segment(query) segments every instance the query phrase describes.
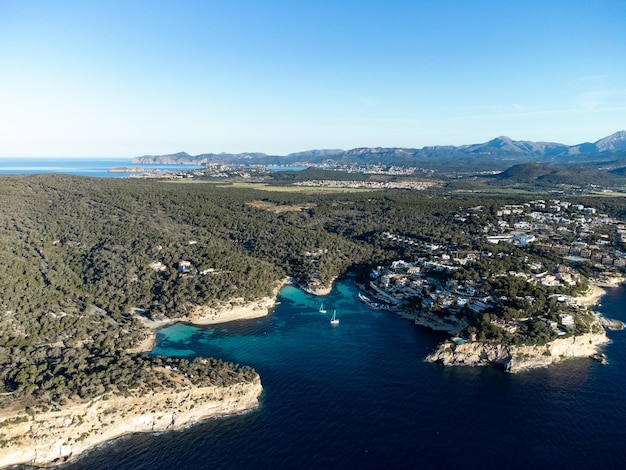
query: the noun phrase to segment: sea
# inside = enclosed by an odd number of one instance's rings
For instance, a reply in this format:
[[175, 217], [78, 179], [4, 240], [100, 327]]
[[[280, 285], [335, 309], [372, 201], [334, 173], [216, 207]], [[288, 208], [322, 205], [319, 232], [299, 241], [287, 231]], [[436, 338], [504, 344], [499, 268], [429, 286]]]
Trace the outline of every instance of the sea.
[[[164, 165], [136, 164], [132, 163], [132, 158], [78, 158], [42, 158], [28, 157], [24, 158], [10, 157], [0, 157], [0, 174], [10, 174], [17, 175], [50, 173], [69, 174], [92, 177], [119, 178], [141, 175], [141, 172], [131, 171], [122, 171], [110, 172], [109, 170], [114, 168], [135, 169], [143, 169], [147, 172], [165, 172], [191, 170], [201, 168], [197, 165]], [[292, 170], [296, 171], [305, 169], [305, 166], [278, 166], [270, 165], [265, 168], [274, 171]]]
[[[449, 367], [423, 362], [442, 336], [389, 312], [371, 310], [357, 300], [358, 291], [351, 276], [338, 281], [329, 295], [321, 299], [289, 285], [281, 290], [275, 310], [263, 318], [209, 326], [178, 324], [158, 330], [157, 343], [152, 353], [184, 357], [211, 356], [253, 366], [261, 376], [264, 389], [258, 409], [239, 415], [214, 419], [177, 431], [126, 436], [104, 445], [61, 467], [66, 470], [91, 469], [332, 469], [565, 468], [572, 469], [623, 468], [626, 457], [626, 405], [624, 400], [626, 383], [626, 331], [607, 332], [612, 341], [604, 349], [610, 363], [604, 365], [590, 359], [574, 359], [550, 367], [512, 374], [490, 367]], [[625, 321], [626, 287], [610, 288], [598, 309], [607, 316]], [[341, 322], [333, 327], [329, 321], [333, 310]], [[318, 312], [322, 299], [329, 313]]]
[[139, 174], [135, 172], [109, 172], [110, 169], [119, 168], [140, 168], [150, 171], [169, 171], [190, 170], [200, 168], [195, 165], [159, 165], [133, 164], [131, 158], [43, 158], [27, 157], [23, 158], [11, 157], [2, 157], [0, 161], [0, 174], [11, 174], [16, 175], [52, 173], [69, 174], [92, 177], [121, 178]]
[[[371, 310], [358, 301], [353, 277], [338, 279], [328, 297], [316, 297], [289, 285], [280, 290], [277, 306], [267, 317], [208, 326], [177, 324], [159, 330], [153, 354], [187, 357], [211, 356], [254, 367], [260, 375], [264, 389], [258, 409], [238, 415], [213, 419], [178, 431], [129, 435], [103, 445], [60, 467], [65, 470], [100, 469], [140, 470], [203, 469], [538, 469], [566, 468], [570, 469], [623, 468], [626, 461], [626, 331], [608, 331], [611, 342], [603, 350], [609, 359], [607, 365], [585, 358], [571, 360], [549, 367], [512, 374], [490, 367], [449, 367], [423, 362], [443, 336], [389, 312]], [[597, 309], [607, 317], [626, 321], [626, 286], [609, 289]], [[333, 310], [341, 322], [337, 326], [329, 323]], [[328, 313], [318, 312], [322, 300]]]

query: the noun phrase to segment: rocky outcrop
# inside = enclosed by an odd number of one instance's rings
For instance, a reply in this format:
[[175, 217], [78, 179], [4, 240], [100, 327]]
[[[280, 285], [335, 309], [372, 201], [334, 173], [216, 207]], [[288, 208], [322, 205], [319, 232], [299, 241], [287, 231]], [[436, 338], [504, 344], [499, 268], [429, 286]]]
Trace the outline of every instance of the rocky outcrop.
[[311, 284], [299, 287], [304, 291], [315, 296], [324, 296], [329, 295], [332, 290], [332, 284], [328, 286], [321, 284]]
[[296, 282], [294, 278], [290, 278], [290, 283], [295, 285], [302, 290], [312, 295], [319, 296], [325, 296], [330, 294], [332, 290], [333, 285], [336, 279], [336, 277], [331, 278], [327, 283], [322, 282], [316, 274], [312, 279], [305, 283], [300, 283]]
[[603, 327], [610, 330], [622, 330], [626, 327], [622, 321], [618, 320], [601, 317], [600, 321]]
[[[185, 152], [165, 155], [146, 155], [132, 158], [132, 164], [183, 164], [202, 165], [210, 162], [227, 164], [232, 163], [240, 164], [254, 160], [261, 162], [268, 159], [268, 155], [259, 152], [253, 153], [241, 153], [237, 154], [223, 153], [218, 154], [212, 153], [208, 153], [192, 156]], [[268, 164], [274, 163], [276, 159], [272, 159], [266, 162]]]
[[194, 157], [185, 152], [180, 152], [175, 154], [163, 155], [145, 155], [140, 157], [136, 157], [132, 159], [132, 164], [199, 164], [196, 157]]
[[506, 345], [484, 341], [469, 341], [458, 343], [448, 341], [439, 345], [434, 352], [427, 357], [425, 361], [451, 366], [463, 365], [472, 366], [478, 366], [491, 365], [503, 368], [506, 371], [515, 373], [527, 369], [547, 366], [567, 359], [579, 357], [592, 357], [597, 353], [600, 346], [609, 342], [608, 337], [603, 333], [591, 333], [554, 340], [542, 346], [520, 346]]
[[65, 462], [98, 445], [126, 434], [142, 432], [153, 432], [178, 429], [212, 417], [237, 413], [257, 407], [262, 388], [258, 375], [253, 382], [243, 383], [222, 387], [217, 386], [197, 387], [185, 381], [175, 390], [166, 390], [126, 396], [111, 395], [100, 397], [89, 402], [65, 406], [57, 410], [27, 414], [23, 412], [0, 418], [0, 467], [18, 464], [25, 464], [37, 466], [51, 466]]

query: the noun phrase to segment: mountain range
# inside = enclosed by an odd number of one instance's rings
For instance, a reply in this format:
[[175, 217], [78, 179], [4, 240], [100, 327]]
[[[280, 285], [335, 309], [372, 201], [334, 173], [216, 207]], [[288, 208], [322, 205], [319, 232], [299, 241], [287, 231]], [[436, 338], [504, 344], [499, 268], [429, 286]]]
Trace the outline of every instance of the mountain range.
[[428, 146], [420, 149], [371, 147], [357, 148], [348, 150], [334, 149], [309, 150], [281, 156], [258, 153], [241, 153], [237, 154], [223, 153], [209, 153], [192, 156], [185, 152], [166, 155], [147, 155], [133, 158], [133, 164], [185, 164], [204, 165], [208, 164], [247, 165], [321, 165], [330, 166], [389, 165], [415, 167], [438, 172], [472, 172], [490, 170], [501, 170], [512, 165], [530, 162], [566, 165], [591, 163], [592, 162], [608, 164], [613, 160], [626, 158], [626, 131], [620, 131], [592, 143], [587, 142], [570, 146], [558, 143], [517, 140], [501, 136], [484, 143], [456, 146]]

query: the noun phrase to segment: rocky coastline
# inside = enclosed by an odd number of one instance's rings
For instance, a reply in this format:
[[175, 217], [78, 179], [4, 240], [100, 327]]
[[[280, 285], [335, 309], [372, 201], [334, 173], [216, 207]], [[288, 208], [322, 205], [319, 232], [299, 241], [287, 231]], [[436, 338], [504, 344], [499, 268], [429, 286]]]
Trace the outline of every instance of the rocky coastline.
[[[437, 346], [433, 352], [426, 357], [424, 361], [449, 366], [484, 366], [489, 365], [498, 367], [508, 372], [515, 373], [533, 368], [544, 367], [572, 358], [603, 358], [602, 362], [606, 363], [605, 357], [599, 350], [610, 341], [606, 334], [605, 329], [616, 330], [624, 329], [624, 323], [620, 321], [606, 318], [597, 313], [593, 313], [594, 319], [590, 333], [565, 337], [556, 339], [543, 345], [524, 346], [506, 345], [491, 341], [464, 341], [456, 342], [451, 340], [445, 341]], [[615, 277], [598, 282], [591, 283], [588, 292], [572, 300], [575, 304], [586, 307], [592, 307], [598, 304], [602, 296], [606, 293], [605, 289], [621, 285], [625, 280], [621, 277]], [[453, 329], [447, 332], [454, 334]]]
[[489, 365], [498, 367], [508, 372], [514, 373], [529, 369], [548, 366], [572, 358], [594, 357], [598, 352], [598, 348], [610, 342], [603, 329], [601, 333], [593, 333], [556, 339], [544, 345], [524, 346], [505, 345], [486, 341], [469, 341], [458, 343], [447, 341], [439, 345], [434, 352], [427, 356], [426, 362], [436, 363], [448, 366], [484, 366]]
[[[242, 382], [225, 387], [209, 386], [195, 386], [181, 376], [178, 389], [122, 395], [107, 394], [85, 403], [70, 403], [59, 409], [42, 412], [9, 411], [0, 412], [0, 468], [18, 464], [25, 464], [42, 467], [51, 467], [71, 460], [94, 447], [127, 434], [173, 430], [188, 426], [213, 417], [233, 414], [256, 408], [262, 391], [261, 379], [257, 376], [251, 383]], [[594, 332], [582, 335], [559, 338], [541, 346], [516, 346], [484, 341], [443, 342], [424, 360], [448, 366], [495, 366], [512, 373], [550, 365], [575, 357], [598, 357], [600, 348], [609, 342], [604, 329], [623, 329], [623, 323], [606, 319], [595, 313]], [[198, 324], [213, 324], [265, 316], [275, 307], [279, 290], [286, 284], [293, 284], [293, 280], [287, 279], [277, 285], [273, 297], [266, 297], [252, 302], [236, 299], [215, 307], [192, 306], [186, 316], [174, 319], [164, 318], [151, 321], [139, 315], [147, 329], [146, 338], [134, 351], [148, 351], [153, 348], [157, 329], [180, 321]], [[398, 312], [416, 324], [455, 335], [467, 325], [450, 317], [441, 317], [431, 312]], [[606, 289], [620, 284], [613, 280], [602, 285], [593, 284], [585, 295], [575, 299], [579, 305], [596, 305]], [[327, 295], [331, 288], [318, 285], [304, 288], [314, 295]]]
[[[173, 370], [165, 370], [161, 372], [176, 376], [177, 388], [155, 392], [128, 394], [124, 396], [110, 393], [84, 403], [69, 403], [57, 409], [44, 412], [28, 413], [22, 408], [14, 410], [0, 410], [0, 468], [20, 464], [42, 467], [51, 467], [71, 460], [94, 447], [127, 434], [143, 432], [157, 432], [178, 429], [215, 417], [240, 413], [258, 407], [258, 398], [263, 391], [259, 375], [252, 383], [242, 382], [225, 387], [211, 386], [195, 386], [185, 377]], [[191, 306], [186, 316], [173, 319], [167, 318], [151, 320], [141, 315], [141, 311], [134, 311], [146, 327], [145, 338], [129, 352], [148, 352], [154, 348], [157, 329], [178, 322], [187, 322], [195, 324], [213, 324], [265, 316], [274, 308], [280, 288], [286, 284], [287, 280], [276, 287], [273, 297], [267, 297], [251, 302], [246, 302], [242, 299], [232, 299], [215, 307]]]
[[189, 382], [182, 381], [177, 389], [123, 396], [110, 394], [82, 403], [65, 406], [61, 409], [44, 412], [18, 413], [0, 420], [0, 432], [3, 442], [0, 452], [0, 467], [22, 464], [44, 467], [49, 467], [64, 463], [105, 442], [133, 433], [166, 431], [178, 429], [215, 417], [243, 412], [257, 407], [262, 388], [258, 375], [251, 383], [239, 383], [226, 387], [210, 386], [206, 387], [194, 386]]
[[306, 284], [298, 284], [294, 279], [290, 278], [290, 283], [297, 286], [300, 289], [312, 295], [319, 296], [325, 296], [329, 295], [335, 282], [336, 278], [331, 279], [329, 283], [327, 284], [322, 283], [319, 279], [315, 279], [311, 281]]
[[[529, 369], [547, 366], [567, 359], [581, 357], [600, 358], [602, 363], [607, 363], [606, 357], [599, 352], [602, 346], [610, 342], [604, 330], [622, 330], [625, 326], [623, 322], [606, 318], [592, 311], [594, 318], [590, 333], [559, 338], [541, 346], [520, 346], [501, 344], [495, 341], [480, 341], [461, 338], [449, 339], [439, 344], [432, 353], [427, 356], [424, 361], [449, 366], [495, 366], [514, 373]], [[411, 321], [416, 325], [456, 336], [469, 325], [466, 319], [450, 314], [424, 309], [399, 309], [394, 311], [398, 315]], [[621, 275], [593, 280], [586, 292], [569, 300], [572, 304], [588, 309], [598, 304], [602, 296], [606, 294], [606, 290], [620, 285], [626, 281]], [[361, 290], [368, 291], [364, 285], [358, 285]]]

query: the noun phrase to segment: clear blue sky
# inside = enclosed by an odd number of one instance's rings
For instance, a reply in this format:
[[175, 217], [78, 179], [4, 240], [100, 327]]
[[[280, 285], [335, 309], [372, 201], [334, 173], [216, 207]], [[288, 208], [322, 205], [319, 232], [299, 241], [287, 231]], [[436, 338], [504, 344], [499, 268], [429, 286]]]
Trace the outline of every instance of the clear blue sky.
[[226, 0], [222, 1], [42, 0], [0, 0], [0, 156], [131, 156], [147, 154], [262, 151], [274, 155], [316, 148], [395, 147], [479, 143], [503, 134], [519, 140], [552, 141], [570, 144], [592, 141], [626, 128], [626, 0], [379, 0]]

